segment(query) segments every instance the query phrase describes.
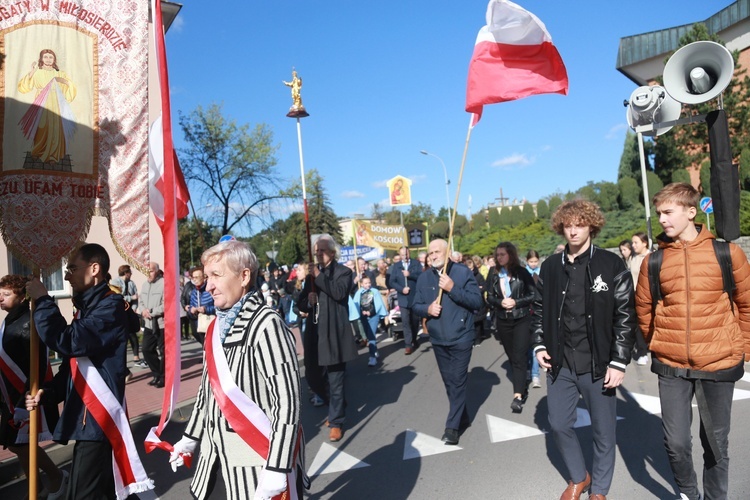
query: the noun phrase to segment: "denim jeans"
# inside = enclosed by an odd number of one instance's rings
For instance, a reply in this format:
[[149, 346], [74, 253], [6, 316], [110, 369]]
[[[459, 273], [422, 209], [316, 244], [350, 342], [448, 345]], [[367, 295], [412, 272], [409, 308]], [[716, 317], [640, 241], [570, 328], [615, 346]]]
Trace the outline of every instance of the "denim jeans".
[[[659, 385], [665, 446], [675, 480], [682, 494], [693, 500], [701, 498], [698, 488], [697, 476], [693, 466], [691, 425], [693, 416], [692, 400], [695, 393], [696, 380], [687, 379], [671, 376], [659, 375]], [[703, 473], [704, 499], [709, 500], [728, 498], [728, 472], [729, 468], [728, 445], [734, 382], [720, 382], [701, 380], [713, 425], [714, 434], [722, 456], [716, 458], [716, 463], [705, 463], [706, 454], [711, 455], [705, 429], [701, 418], [700, 437], [704, 452], [704, 466]]]

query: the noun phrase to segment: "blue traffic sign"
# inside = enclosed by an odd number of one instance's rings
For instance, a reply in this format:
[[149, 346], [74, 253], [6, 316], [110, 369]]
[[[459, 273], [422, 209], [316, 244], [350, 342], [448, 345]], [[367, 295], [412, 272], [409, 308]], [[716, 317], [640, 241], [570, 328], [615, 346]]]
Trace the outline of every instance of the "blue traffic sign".
[[700, 208], [704, 213], [709, 214], [713, 213], [714, 209], [713, 210], [712, 198], [710, 197], [702, 197], [699, 203]]

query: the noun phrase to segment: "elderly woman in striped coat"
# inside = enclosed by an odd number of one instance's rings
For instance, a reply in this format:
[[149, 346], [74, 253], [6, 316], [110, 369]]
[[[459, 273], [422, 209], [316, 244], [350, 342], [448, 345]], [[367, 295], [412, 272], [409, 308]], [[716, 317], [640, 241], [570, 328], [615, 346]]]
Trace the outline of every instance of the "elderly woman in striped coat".
[[266, 305], [261, 295], [253, 289], [258, 269], [257, 258], [244, 242], [226, 241], [206, 250], [201, 258], [208, 281], [207, 289], [213, 297], [217, 315], [206, 334], [204, 367], [201, 385], [183, 437], [175, 446], [170, 458], [174, 470], [184, 463], [188, 465], [193, 453], [200, 445], [200, 455], [190, 489], [198, 499], [209, 498], [219, 469], [222, 475], [228, 499], [269, 499], [286, 492], [291, 499], [302, 498], [302, 489], [310, 485], [304, 470], [304, 441], [300, 424], [300, 380], [294, 338], [279, 315]]

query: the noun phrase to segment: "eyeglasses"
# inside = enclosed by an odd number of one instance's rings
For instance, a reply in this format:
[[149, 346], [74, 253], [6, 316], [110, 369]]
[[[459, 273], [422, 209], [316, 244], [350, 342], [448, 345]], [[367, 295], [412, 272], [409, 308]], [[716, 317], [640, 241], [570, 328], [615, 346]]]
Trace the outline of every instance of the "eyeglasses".
[[[72, 265], [67, 265], [65, 269], [66, 273], [67, 274], [71, 274], [75, 272], [79, 269], [79, 266], [71, 264]], [[94, 264], [93, 262], [86, 265], [84, 269], [86, 269]]]

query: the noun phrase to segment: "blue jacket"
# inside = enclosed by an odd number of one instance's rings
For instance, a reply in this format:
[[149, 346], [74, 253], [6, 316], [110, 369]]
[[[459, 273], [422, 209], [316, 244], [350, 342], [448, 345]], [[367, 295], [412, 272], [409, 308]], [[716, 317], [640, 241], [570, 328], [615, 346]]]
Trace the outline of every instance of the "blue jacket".
[[63, 356], [63, 361], [57, 374], [49, 384], [44, 384], [43, 402], [65, 401], [61, 417], [53, 434], [53, 439], [64, 444], [70, 440], [83, 441], [105, 441], [106, 437], [86, 407], [72, 384], [69, 360], [73, 357], [88, 357], [118, 401], [122, 404], [125, 387], [127, 338], [124, 302], [122, 296], [111, 292], [105, 281], [74, 297], [73, 302], [80, 315], [69, 326], [51, 297], [43, 296], [36, 301], [34, 318], [39, 336], [46, 345]]
[[[415, 298], [415, 290], [418, 279], [422, 271], [422, 266], [417, 259], [410, 259], [408, 269], [409, 274], [408, 278], [404, 277], [403, 271], [404, 269], [403, 262], [398, 262], [392, 265], [390, 269], [390, 283], [387, 285], [397, 291], [397, 300], [399, 307], [403, 307], [412, 308]], [[409, 287], [409, 294], [403, 294], [404, 287]]]
[[[216, 315], [213, 298], [210, 293], [206, 289], [206, 282], [199, 288], [194, 288], [190, 294], [189, 305], [192, 307], [199, 307], [199, 292], [200, 294], [200, 306], [205, 308], [205, 314], [210, 315]], [[193, 315], [188, 312], [188, 317], [193, 320], [197, 320], [197, 315]]]
[[427, 326], [431, 343], [437, 345], [453, 345], [474, 340], [474, 311], [479, 310], [484, 304], [483, 298], [472, 272], [465, 265], [450, 262], [448, 266], [448, 276], [454, 281], [454, 285], [450, 293], [443, 292], [441, 315], [436, 318], [428, 315], [428, 306], [437, 299], [439, 290], [439, 272], [433, 268], [422, 273], [418, 280], [413, 309], [418, 316], [427, 317]]

